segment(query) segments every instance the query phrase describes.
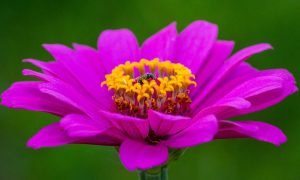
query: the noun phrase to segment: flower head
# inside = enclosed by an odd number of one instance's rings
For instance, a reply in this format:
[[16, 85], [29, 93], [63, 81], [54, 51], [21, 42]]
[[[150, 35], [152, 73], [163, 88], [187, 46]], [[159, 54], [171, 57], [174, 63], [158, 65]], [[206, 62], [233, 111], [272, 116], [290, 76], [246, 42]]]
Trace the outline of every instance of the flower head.
[[169, 61], [160, 62], [157, 58], [151, 61], [143, 59], [140, 61], [131, 63], [127, 61], [126, 63], [118, 66], [113, 69], [111, 74], [105, 76], [106, 80], [101, 83], [101, 86], [106, 85], [108, 89], [114, 91], [113, 101], [115, 102], [116, 110], [120, 113], [134, 117], [147, 118], [149, 108], [166, 114], [181, 115], [187, 115], [191, 101], [189, 94], [189, 85], [196, 85], [196, 81], [190, 80], [195, 77], [188, 68], [178, 63], [174, 64]]
[[38, 72], [31, 70], [24, 70], [23, 75], [36, 77], [39, 81], [16, 82], [1, 95], [2, 105], [13, 108], [47, 112], [61, 117], [60, 121], [45, 127], [29, 140], [27, 145], [33, 148], [50, 147], [68, 144], [89, 144], [113, 146], [118, 146], [121, 161], [128, 170], [147, 169], [167, 163], [169, 150], [180, 149], [195, 146], [219, 138], [252, 138], [278, 145], [286, 141], [286, 137], [279, 128], [269, 124], [250, 120], [238, 121], [229, 121], [230, 118], [264, 109], [277, 103], [297, 90], [293, 76], [285, 69], [258, 70], [243, 62], [253, 55], [272, 48], [269, 44], [260, 44], [248, 47], [231, 55], [234, 45], [232, 41], [217, 40], [217, 26], [204, 21], [195, 21], [178, 34], [174, 22], [148, 39], [139, 47], [135, 36], [128, 29], [114, 30], [108, 30], [101, 33], [98, 43], [98, 50], [84, 45], [74, 44], [73, 49], [57, 44], [43, 46], [56, 60], [49, 62], [44, 62], [32, 59], [23, 60], [40, 68], [43, 72]]

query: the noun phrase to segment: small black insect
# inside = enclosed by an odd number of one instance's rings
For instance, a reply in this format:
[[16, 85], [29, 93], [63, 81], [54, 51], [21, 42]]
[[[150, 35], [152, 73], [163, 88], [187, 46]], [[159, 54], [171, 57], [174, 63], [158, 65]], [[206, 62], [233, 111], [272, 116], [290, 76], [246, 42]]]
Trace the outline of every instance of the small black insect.
[[143, 84], [143, 80], [151, 80], [156, 78], [156, 76], [154, 74], [150, 73], [146, 73], [136, 78], [136, 81], [140, 84], [142, 85]]

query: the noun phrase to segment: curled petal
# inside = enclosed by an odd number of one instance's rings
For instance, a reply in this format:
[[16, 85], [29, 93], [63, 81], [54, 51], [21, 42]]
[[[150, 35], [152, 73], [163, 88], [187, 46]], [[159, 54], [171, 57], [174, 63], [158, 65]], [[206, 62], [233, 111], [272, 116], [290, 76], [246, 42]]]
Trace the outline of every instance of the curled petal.
[[38, 149], [42, 147], [52, 147], [59, 146], [72, 143], [79, 139], [78, 138], [70, 137], [67, 134], [63, 127], [60, 126], [59, 123], [55, 123], [50, 125], [49, 125], [40, 130], [40, 131], [27, 142], [27, 146], [36, 149]]
[[283, 132], [277, 127], [274, 126], [263, 122], [249, 121], [232, 122], [232, 121], [231, 121], [224, 120], [220, 121], [220, 127], [219, 131], [216, 136], [216, 138], [224, 139], [231, 138], [251, 138], [256, 139], [260, 141], [268, 142], [278, 146], [287, 141], [287, 139]]
[[222, 116], [225, 114], [232, 113], [232, 111], [240, 110], [249, 108], [250, 106], [251, 108], [251, 103], [245, 99], [243, 98], [238, 97], [235, 97], [231, 98], [226, 98], [222, 99], [216, 103], [203, 109], [194, 116], [197, 117], [201, 117], [205, 116], [209, 114], [215, 114], [217, 117]]

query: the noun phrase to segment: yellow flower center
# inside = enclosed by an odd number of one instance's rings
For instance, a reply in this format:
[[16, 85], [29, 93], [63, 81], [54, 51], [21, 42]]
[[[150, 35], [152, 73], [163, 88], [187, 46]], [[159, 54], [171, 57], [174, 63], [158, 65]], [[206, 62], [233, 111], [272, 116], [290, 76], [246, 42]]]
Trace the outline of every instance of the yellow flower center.
[[105, 76], [106, 80], [101, 83], [101, 86], [107, 85], [108, 90], [114, 90], [114, 96], [111, 98], [114, 100], [117, 111], [123, 114], [143, 118], [147, 118], [147, 110], [150, 109], [156, 110], [164, 113], [178, 115], [184, 115], [189, 112], [189, 106], [191, 102], [188, 87], [192, 85], [196, 86], [196, 82], [192, 81], [195, 77], [188, 68], [181, 64], [177, 63], [172, 63], [169, 61], [161, 61], [157, 58], [150, 60], [143, 59], [138, 62], [125, 62], [125, 64], [121, 64], [114, 68], [111, 73]]

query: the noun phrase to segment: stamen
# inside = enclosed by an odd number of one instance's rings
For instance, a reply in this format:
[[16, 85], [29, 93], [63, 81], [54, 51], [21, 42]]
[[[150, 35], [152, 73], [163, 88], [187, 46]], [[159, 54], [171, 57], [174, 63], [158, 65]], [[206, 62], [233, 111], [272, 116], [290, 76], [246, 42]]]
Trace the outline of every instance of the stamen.
[[[119, 65], [112, 70], [112, 73], [105, 76], [106, 80], [101, 83], [101, 86], [107, 85], [108, 90], [113, 90], [114, 94], [113, 98], [117, 111], [123, 114], [142, 118], [146, 118], [148, 109], [152, 109], [158, 111], [169, 114], [176, 114], [183, 115], [189, 112], [189, 106], [191, 102], [188, 89], [190, 85], [198, 85], [193, 80], [195, 77], [188, 68], [179, 63], [175, 64], [168, 61], [160, 61], [157, 57], [151, 61], [144, 59], [138, 62], [132, 62], [127, 61], [123, 64]], [[135, 74], [135, 69], [137, 69], [139, 74]]]

